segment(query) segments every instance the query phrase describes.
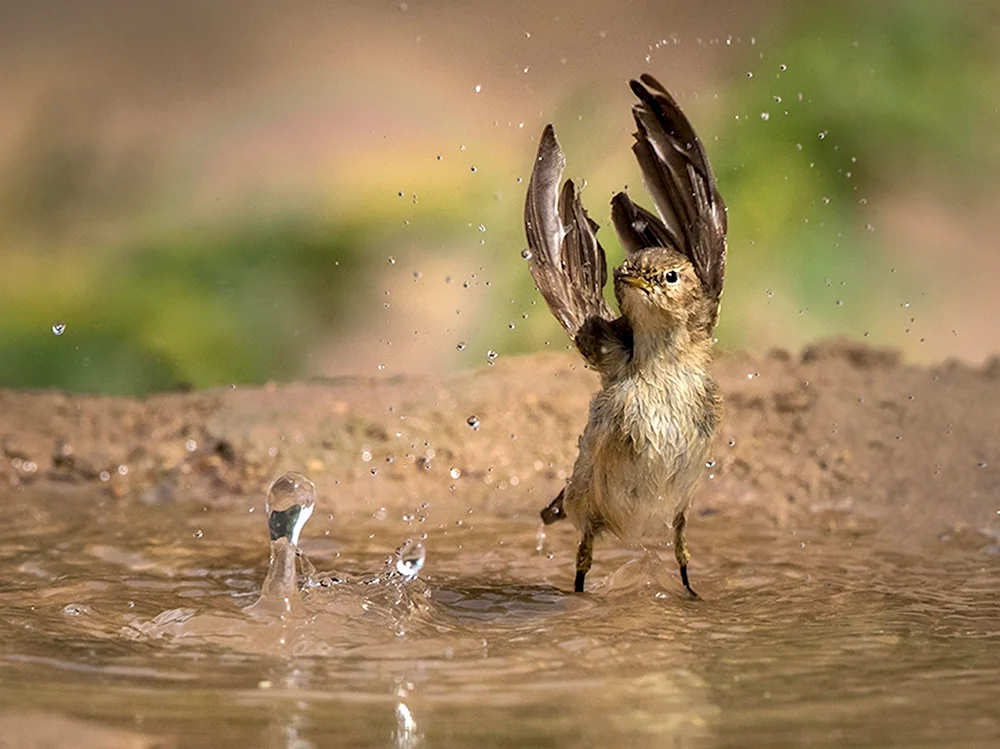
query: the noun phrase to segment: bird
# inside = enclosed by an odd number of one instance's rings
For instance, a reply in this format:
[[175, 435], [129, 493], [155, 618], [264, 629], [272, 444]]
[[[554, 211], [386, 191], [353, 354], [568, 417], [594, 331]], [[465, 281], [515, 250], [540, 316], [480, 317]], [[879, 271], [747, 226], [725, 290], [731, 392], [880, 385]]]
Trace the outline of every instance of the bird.
[[537, 289], [590, 368], [600, 373], [601, 389], [593, 396], [572, 474], [553, 501], [540, 512], [545, 525], [568, 518], [581, 534], [575, 565], [574, 591], [581, 592], [593, 561], [594, 540], [607, 533], [632, 546], [650, 536], [672, 536], [683, 587], [697, 599], [687, 574], [690, 558], [685, 531], [696, 483], [704, 470], [723, 415], [722, 395], [711, 373], [713, 333], [718, 319], [726, 264], [727, 210], [703, 145], [673, 96], [649, 73], [628, 83], [636, 99], [631, 110], [636, 126], [632, 148], [656, 212], [644, 209], [621, 191], [611, 199], [611, 220], [625, 252], [624, 262], [613, 271], [614, 294], [621, 314], [616, 315], [603, 295], [608, 276], [605, 254], [596, 234], [600, 226], [588, 216], [572, 179], [561, 183], [566, 161], [551, 124], [543, 129], [526, 195], [524, 217], [528, 248], [523, 253]]

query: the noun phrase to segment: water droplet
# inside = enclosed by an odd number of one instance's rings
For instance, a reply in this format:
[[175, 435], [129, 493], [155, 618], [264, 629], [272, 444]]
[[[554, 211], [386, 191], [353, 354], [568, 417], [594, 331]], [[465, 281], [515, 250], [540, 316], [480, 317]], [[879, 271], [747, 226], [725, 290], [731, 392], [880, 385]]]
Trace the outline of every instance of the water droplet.
[[531, 259], [533, 256], [533, 252], [532, 254], [531, 250], [526, 248], [521, 251], [521, 257], [525, 259]]
[[767, 112], [761, 112], [760, 116], [763, 121], [768, 121], [771, 115]]
[[478, 430], [480, 426], [480, 422], [477, 416], [473, 414], [468, 417], [466, 421], [469, 426], [474, 430]]
[[736, 440], [735, 438], [731, 438], [728, 442], [728, 443], [730, 447], [734, 447], [736, 444]]
[[779, 70], [783, 72], [783, 71], [787, 70], [787, 65], [783, 64], [780, 64], [779, 66]]
[[474, 173], [477, 172], [477, 168], [474, 164], [470, 167], [470, 171]]
[[203, 537], [203, 532], [200, 528], [193, 533], [193, 537], [197, 539], [199, 539]]
[[389, 256], [388, 259], [389, 264], [393, 265], [396, 263], [396, 259], [392, 256]]
[[66, 326], [65, 322], [59, 321], [52, 325], [51, 329], [53, 333], [58, 336], [62, 335], [65, 332]]
[[408, 582], [415, 579], [423, 567], [426, 559], [426, 549], [422, 542], [409, 539], [396, 550], [396, 557], [395, 570]]
[[449, 474], [452, 479], [458, 479], [461, 475], [461, 470], [454, 467], [450, 469]]
[[480, 93], [482, 88], [482, 85], [481, 84], [477, 84], [475, 87], [475, 91], [476, 93]]
[[493, 365], [498, 356], [497, 352], [491, 349], [487, 353], [487, 360], [488, 364]]
[[515, 328], [516, 327], [514, 322], [509, 322], [508, 325], [509, 330], [514, 330]]
[[463, 341], [459, 341], [456, 345], [456, 350], [461, 351], [465, 350], [467, 344]]
[[305, 475], [297, 472], [288, 472], [279, 476], [271, 485], [267, 493], [266, 508], [271, 542], [276, 541], [281, 538], [287, 539], [293, 546], [297, 545], [300, 533], [315, 508], [316, 495], [314, 483]]
[[486, 229], [485, 225], [481, 224], [478, 226], [478, 230], [481, 232], [485, 232], [487, 230]]

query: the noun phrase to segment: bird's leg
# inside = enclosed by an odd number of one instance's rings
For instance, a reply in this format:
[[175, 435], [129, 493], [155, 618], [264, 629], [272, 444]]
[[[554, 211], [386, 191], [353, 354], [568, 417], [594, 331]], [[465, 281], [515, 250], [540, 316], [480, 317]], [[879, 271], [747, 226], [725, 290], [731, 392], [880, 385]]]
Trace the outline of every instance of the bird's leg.
[[576, 574], [575, 578], [574, 591], [579, 593], [584, 591], [584, 580], [592, 565], [594, 533], [592, 527], [589, 523], [583, 532], [583, 536], [579, 545], [576, 560]]
[[697, 598], [697, 595], [690, 585], [688, 576], [687, 567], [691, 557], [690, 553], [687, 549], [685, 537], [686, 515], [686, 511], [680, 511], [675, 514], [673, 521], [675, 556], [679, 566], [682, 582], [684, 586], [693, 597]]

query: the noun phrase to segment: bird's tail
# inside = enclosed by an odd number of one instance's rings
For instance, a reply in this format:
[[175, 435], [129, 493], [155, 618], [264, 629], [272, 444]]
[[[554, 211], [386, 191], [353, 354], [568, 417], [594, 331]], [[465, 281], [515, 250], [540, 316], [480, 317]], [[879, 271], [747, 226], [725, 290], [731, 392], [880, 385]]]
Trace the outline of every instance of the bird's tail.
[[540, 514], [544, 524], [549, 525], [566, 518], [566, 514], [563, 507], [564, 493], [564, 488], [551, 503], [542, 510]]

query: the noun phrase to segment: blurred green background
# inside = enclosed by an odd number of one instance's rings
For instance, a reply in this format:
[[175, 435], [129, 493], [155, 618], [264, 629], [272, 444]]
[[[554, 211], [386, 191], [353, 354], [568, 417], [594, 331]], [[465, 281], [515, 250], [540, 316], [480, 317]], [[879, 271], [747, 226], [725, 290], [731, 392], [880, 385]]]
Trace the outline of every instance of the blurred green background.
[[[592, 218], [607, 226], [609, 198], [624, 186], [648, 206], [632, 156], [629, 78], [648, 70], [675, 92], [705, 142], [730, 212], [729, 266], [720, 337], [722, 347], [761, 351], [841, 334], [899, 348], [912, 360], [934, 362], [953, 357], [977, 363], [998, 350], [1000, 253], [996, 252], [1000, 103], [997, 3], [886, 2], [550, 3], [289, 3], [42, 2], [0, 4], [0, 165], [0, 386], [125, 393], [349, 374], [390, 375], [484, 365], [490, 349], [502, 355], [566, 347], [567, 339], [539, 302], [523, 262], [522, 200], [538, 134], [553, 121]], [[610, 228], [598, 234], [614, 263], [622, 254]]]

